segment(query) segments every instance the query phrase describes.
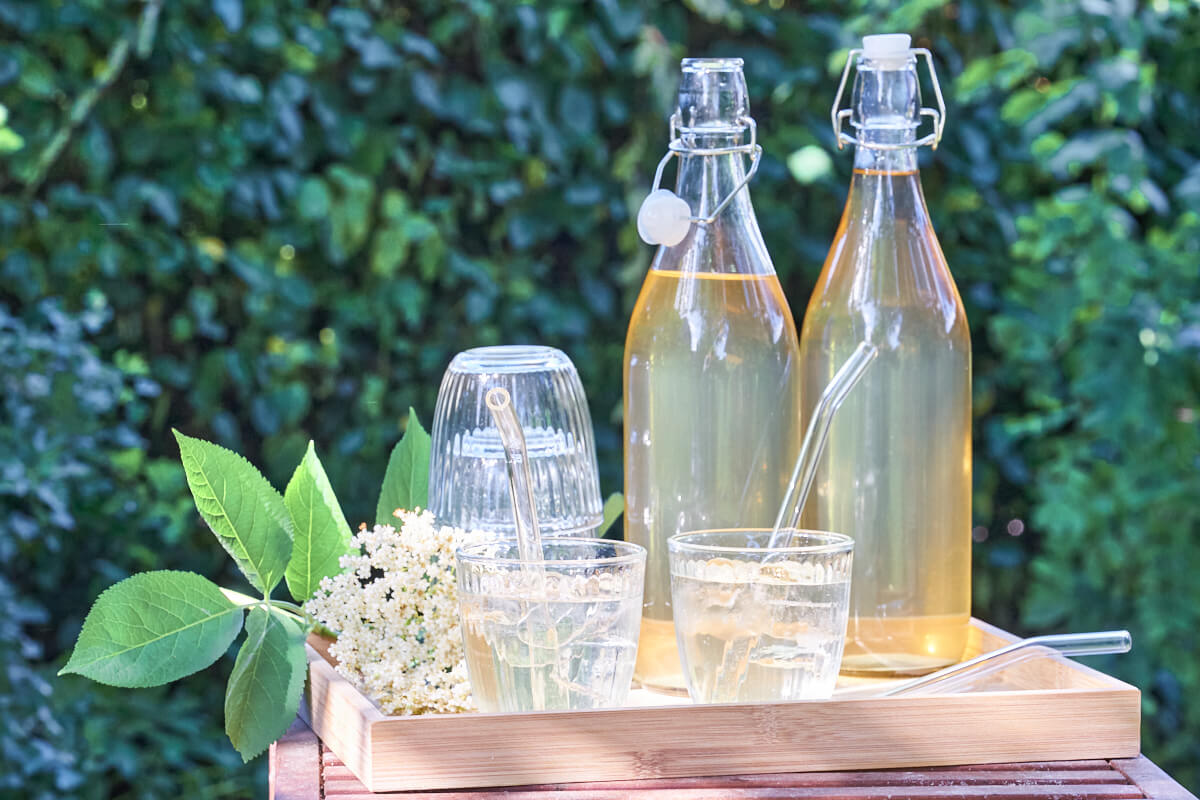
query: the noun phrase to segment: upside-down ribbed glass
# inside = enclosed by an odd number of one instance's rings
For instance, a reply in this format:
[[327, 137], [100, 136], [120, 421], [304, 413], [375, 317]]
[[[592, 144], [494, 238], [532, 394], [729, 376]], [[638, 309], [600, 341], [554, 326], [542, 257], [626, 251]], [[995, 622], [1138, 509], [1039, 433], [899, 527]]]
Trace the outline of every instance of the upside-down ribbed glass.
[[442, 380], [433, 423], [429, 505], [439, 523], [460, 528], [516, 536], [503, 447], [484, 398], [488, 390], [498, 386], [507, 390], [524, 433], [532, 477], [539, 528], [543, 536], [594, 536], [603, 518], [593, 431], [585, 394], [574, 365], [566, 355], [555, 348], [540, 346], [499, 346], [470, 349], [455, 356]]

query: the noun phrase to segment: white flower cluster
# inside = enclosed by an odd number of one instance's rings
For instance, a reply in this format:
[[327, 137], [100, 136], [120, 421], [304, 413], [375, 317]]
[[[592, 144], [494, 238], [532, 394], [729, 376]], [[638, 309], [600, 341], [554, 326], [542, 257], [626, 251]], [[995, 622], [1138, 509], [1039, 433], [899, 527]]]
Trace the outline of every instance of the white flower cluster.
[[460, 630], [453, 553], [465, 534], [457, 529], [436, 526], [430, 511], [397, 511], [398, 527], [380, 525], [357, 532], [352, 539], [362, 554], [341, 557], [342, 574], [322, 580], [320, 591], [304, 605], [323, 625], [339, 633], [337, 641], [329, 650], [338, 661], [337, 670], [390, 714], [446, 713], [473, 710]]

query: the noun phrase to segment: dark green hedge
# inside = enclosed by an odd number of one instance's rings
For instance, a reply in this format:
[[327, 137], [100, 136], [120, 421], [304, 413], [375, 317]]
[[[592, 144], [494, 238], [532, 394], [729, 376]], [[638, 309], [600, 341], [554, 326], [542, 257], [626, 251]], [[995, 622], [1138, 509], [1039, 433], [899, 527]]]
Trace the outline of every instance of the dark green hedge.
[[907, 29], [936, 53], [950, 110], [944, 146], [925, 160], [925, 192], [972, 321], [976, 358], [976, 607], [979, 615], [1022, 632], [1130, 627], [1136, 652], [1101, 664], [1144, 689], [1146, 751], [1195, 787], [1200, 781], [1200, 647], [1200, 462], [1200, 292], [1199, 71], [1193, 53], [1200, 21], [1185, 2], [945, 2], [577, 2], [206, 0], [0, 1], [0, 309], [0, 382], [0, 564], [0, 619], [9, 643], [0, 672], [4, 718], [2, 790], [34, 796], [137, 796], [246, 794], [252, 785], [220, 737], [219, 674], [157, 692], [108, 692], [76, 679], [49, 679], [91, 596], [112, 579], [144, 567], [224, 568], [188, 501], [168, 431], [171, 425], [242, 450], [281, 486], [312, 436], [351, 519], [369, 519], [385, 458], [411, 405], [430, 414], [442, 369], [456, 350], [486, 343], [542, 341], [564, 348], [578, 364], [592, 404], [605, 491], [620, 489], [620, 366], [626, 319], [652, 251], [637, 241], [631, 218], [662, 150], [681, 55], [743, 55], [766, 156], [753, 190], [761, 225], [795, 311], [803, 310], [845, 197], [851, 158], [832, 150], [827, 111], [845, 51], [864, 32]]

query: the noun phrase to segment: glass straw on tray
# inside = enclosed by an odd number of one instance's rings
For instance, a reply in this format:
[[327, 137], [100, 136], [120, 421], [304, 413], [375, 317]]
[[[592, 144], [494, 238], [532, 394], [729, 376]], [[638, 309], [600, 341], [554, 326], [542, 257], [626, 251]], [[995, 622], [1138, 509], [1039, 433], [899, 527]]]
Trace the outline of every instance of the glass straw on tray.
[[907, 681], [871, 695], [880, 697], [931, 693], [953, 693], [969, 686], [982, 678], [1013, 666], [1021, 655], [1048, 650], [1067, 656], [1082, 656], [1130, 652], [1132, 645], [1131, 634], [1125, 630], [1034, 636], [1013, 642], [1005, 646], [922, 677]]

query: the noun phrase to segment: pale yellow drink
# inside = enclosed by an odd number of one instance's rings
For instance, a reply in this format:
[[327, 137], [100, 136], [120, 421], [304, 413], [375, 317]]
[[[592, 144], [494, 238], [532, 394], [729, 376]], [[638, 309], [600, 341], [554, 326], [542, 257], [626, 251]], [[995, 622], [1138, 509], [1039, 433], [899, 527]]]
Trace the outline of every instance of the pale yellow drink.
[[621, 707], [631, 686], [644, 581], [644, 551], [625, 542], [556, 537], [543, 543], [544, 561], [520, 560], [516, 542], [499, 537], [463, 546], [456, 553], [459, 615], [472, 694], [478, 708], [486, 713]]
[[878, 674], [920, 674], [960, 660], [966, 644], [970, 610], [971, 546], [971, 350], [967, 321], [959, 296], [928, 219], [913, 156], [912, 169], [856, 169], [842, 222], [806, 314], [800, 341], [806, 398], [825, 385], [863, 338], [879, 346], [879, 355], [836, 415], [801, 525], [849, 534], [856, 542], [849, 623], [842, 671]]
[[684, 238], [659, 246], [635, 306], [626, 339], [624, 381], [626, 538], [648, 549], [642, 631], [635, 676], [642, 685], [660, 691], [685, 693], [672, 616], [666, 540], [677, 533], [725, 527], [764, 527], [773, 524], [798, 448], [799, 402], [798, 339], [792, 317], [758, 227], [747, 183], [755, 133], [740, 59], [684, 59], [670, 147], [678, 156], [676, 193], [688, 209]]
[[638, 597], [610, 599], [549, 601], [545, 610], [504, 597], [472, 596], [461, 600], [461, 624], [473, 698], [480, 711], [496, 712], [550, 709], [583, 709], [620, 706], [630, 688], [639, 609]]
[[723, 527], [771, 526], [797, 453], [798, 397], [798, 342], [790, 312], [776, 276], [652, 269], [648, 274], [633, 314], [626, 342], [625, 401], [626, 460], [626, 539], [648, 548], [644, 610], [635, 678], [643, 685], [660, 690], [686, 692], [673, 627], [666, 540], [675, 533]]
[[[671, 574], [675, 620], [690, 696], [700, 703], [771, 702], [829, 698], [837, 681], [846, 626], [852, 557], [850, 539], [821, 532], [799, 532], [789, 541], [796, 549], [785, 551], [765, 549], [772, 531], [711, 531], [684, 536], [671, 542]], [[712, 547], [727, 548], [723, 553], [713, 554]]]

